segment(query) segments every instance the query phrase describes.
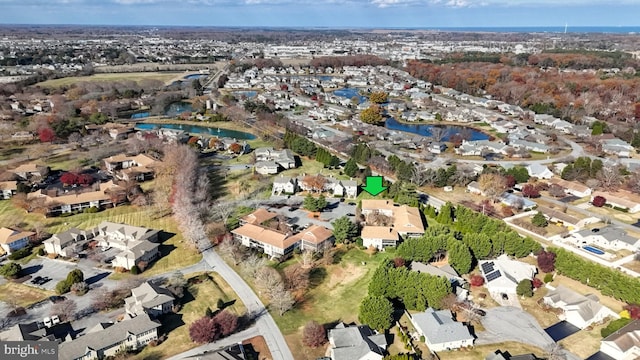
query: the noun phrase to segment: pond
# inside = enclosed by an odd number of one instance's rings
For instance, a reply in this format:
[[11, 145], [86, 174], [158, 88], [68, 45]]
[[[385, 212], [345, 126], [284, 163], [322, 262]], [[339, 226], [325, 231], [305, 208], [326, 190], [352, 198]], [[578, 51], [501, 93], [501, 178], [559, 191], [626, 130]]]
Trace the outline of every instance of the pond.
[[183, 102], [182, 101], [178, 102], [174, 102], [168, 105], [165, 109], [165, 115], [170, 117], [174, 117], [179, 115], [185, 112], [189, 112], [193, 111], [192, 104], [187, 102]]
[[349, 99], [356, 97], [359, 99], [359, 103], [364, 103], [367, 99], [367, 98], [359, 94], [359, 90], [355, 88], [345, 88], [337, 90], [336, 90], [332, 93], [337, 96]]
[[220, 128], [185, 124], [167, 124], [145, 123], [137, 123], [134, 129], [143, 130], [151, 130], [159, 128], [165, 128], [179, 130], [183, 130], [188, 133], [204, 134], [237, 139], [238, 140], [252, 140], [256, 138], [256, 136], [252, 134], [235, 130], [221, 129]]
[[207, 76], [209, 75], [203, 74], [192, 74], [184, 76], [185, 81], [186, 80], [192, 80], [202, 78]]
[[145, 118], [150, 116], [150, 113], [145, 111], [146, 112], [143, 112], [135, 113], [131, 115], [131, 119], [138, 119]]
[[489, 135], [475, 129], [465, 126], [445, 125], [422, 124], [418, 125], [401, 123], [391, 117], [385, 122], [385, 127], [391, 130], [397, 130], [417, 134], [428, 137], [432, 136], [431, 129], [436, 127], [445, 129], [446, 132], [443, 141], [448, 141], [450, 136], [464, 131], [468, 133], [470, 136], [468, 140], [489, 140]]

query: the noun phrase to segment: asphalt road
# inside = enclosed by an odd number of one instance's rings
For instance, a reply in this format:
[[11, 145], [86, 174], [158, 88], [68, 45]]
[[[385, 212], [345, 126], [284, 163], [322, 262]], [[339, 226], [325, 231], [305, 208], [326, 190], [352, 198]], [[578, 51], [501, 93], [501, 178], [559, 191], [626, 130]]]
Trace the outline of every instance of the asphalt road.
[[212, 270], [220, 274], [236, 293], [239, 298], [243, 301], [249, 313], [258, 314], [256, 324], [259, 334], [263, 336], [271, 352], [273, 360], [294, 360], [283, 335], [278, 327], [272, 317], [265, 308], [258, 297], [248, 285], [234, 270], [229, 267], [212, 248], [203, 252], [203, 258]]

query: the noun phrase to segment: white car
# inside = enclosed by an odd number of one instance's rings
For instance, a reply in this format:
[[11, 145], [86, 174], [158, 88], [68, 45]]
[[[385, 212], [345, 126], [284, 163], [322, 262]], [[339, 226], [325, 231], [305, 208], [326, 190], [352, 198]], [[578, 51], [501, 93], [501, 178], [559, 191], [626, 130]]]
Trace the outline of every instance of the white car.
[[47, 327], [51, 327], [53, 324], [52, 320], [50, 319], [52, 318], [46, 317], [44, 319], [44, 325]]
[[51, 317], [51, 320], [53, 325], [61, 323], [60, 322], [60, 320], [58, 316], [59, 315], [55, 315]]

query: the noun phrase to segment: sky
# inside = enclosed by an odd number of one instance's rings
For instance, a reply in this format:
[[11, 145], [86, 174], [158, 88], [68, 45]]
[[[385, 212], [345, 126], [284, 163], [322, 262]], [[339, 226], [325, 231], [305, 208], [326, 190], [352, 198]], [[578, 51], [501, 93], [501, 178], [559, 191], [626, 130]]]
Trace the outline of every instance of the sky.
[[436, 28], [459, 27], [519, 27], [538, 26], [568, 28], [583, 26], [640, 26], [640, 0], [393, 0], [0, 0], [0, 24], [73, 24], [106, 25], [221, 26], [363, 28]]

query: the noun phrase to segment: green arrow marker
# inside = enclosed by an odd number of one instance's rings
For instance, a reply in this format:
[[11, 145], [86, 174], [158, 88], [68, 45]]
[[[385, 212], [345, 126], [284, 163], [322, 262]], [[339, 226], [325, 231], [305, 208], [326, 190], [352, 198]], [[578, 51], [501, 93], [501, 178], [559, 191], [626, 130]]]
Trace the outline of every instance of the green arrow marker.
[[374, 196], [375, 196], [387, 189], [387, 187], [382, 185], [383, 183], [383, 177], [381, 176], [370, 176], [366, 177], [366, 186], [363, 186], [362, 189], [363, 190]]

